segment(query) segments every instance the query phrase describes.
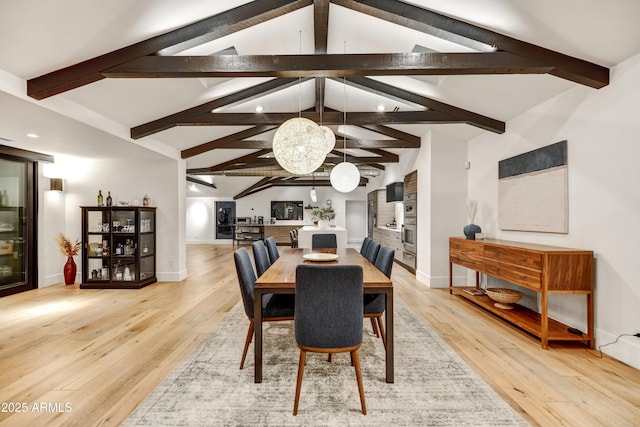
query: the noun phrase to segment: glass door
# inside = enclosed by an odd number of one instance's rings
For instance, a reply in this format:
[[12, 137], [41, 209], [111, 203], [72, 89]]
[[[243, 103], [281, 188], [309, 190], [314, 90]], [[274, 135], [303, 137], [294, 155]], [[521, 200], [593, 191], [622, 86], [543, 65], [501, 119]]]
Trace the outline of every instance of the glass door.
[[35, 263], [35, 228], [31, 200], [34, 194], [32, 177], [35, 168], [34, 163], [27, 160], [22, 160], [0, 154], [0, 296], [3, 296], [32, 289], [37, 287]]
[[215, 239], [233, 239], [233, 225], [235, 221], [235, 201], [221, 201], [223, 202], [215, 201], [216, 219]]

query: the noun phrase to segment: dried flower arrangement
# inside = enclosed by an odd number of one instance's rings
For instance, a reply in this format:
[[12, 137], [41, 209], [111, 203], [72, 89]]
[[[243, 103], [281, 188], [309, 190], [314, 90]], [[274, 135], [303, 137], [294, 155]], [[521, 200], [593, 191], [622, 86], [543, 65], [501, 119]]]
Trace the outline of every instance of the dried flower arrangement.
[[67, 237], [64, 234], [60, 233], [56, 239], [61, 253], [66, 256], [71, 257], [77, 255], [81, 247], [81, 243], [79, 239], [76, 239], [74, 243]]

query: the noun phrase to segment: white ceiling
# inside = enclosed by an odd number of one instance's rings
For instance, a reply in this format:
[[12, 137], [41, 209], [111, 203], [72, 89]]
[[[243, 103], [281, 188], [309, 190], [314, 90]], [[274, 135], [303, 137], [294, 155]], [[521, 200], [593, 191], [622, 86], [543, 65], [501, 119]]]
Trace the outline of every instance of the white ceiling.
[[[134, 142], [128, 137], [130, 128], [262, 82], [268, 78], [205, 79], [105, 79], [41, 101], [34, 101], [25, 95], [26, 80], [126, 46], [249, 2], [238, 0], [109, 0], [57, 0], [53, 2], [37, 0], [0, 0], [0, 89], [80, 121], [73, 137], [95, 139], [97, 128], [116, 136], [107, 144], [95, 147], [93, 154], [110, 151], [108, 145], [119, 139], [178, 158], [179, 151], [248, 128], [243, 126], [174, 128]], [[420, 0], [405, 2], [442, 13], [515, 38], [609, 67], [640, 53], [640, 33], [637, 22], [640, 12], [640, 1], [634, 0], [562, 0], [513, 1], [505, 0]], [[549, 75], [495, 75], [489, 76], [395, 77], [387, 76], [376, 79], [446, 103], [506, 122], [525, 111], [578, 84]], [[408, 53], [417, 45], [444, 52], [465, 52], [468, 48], [331, 4], [329, 16], [328, 53]], [[263, 54], [310, 54], [314, 52], [313, 7], [309, 6], [181, 53], [203, 55], [234, 47], [240, 55]], [[69, 136], [69, 122], [62, 122], [58, 130], [45, 109], [29, 108], [30, 127], [21, 120], [5, 120], [14, 103], [18, 112], [27, 108], [22, 100], [0, 95], [3, 118], [0, 122], [0, 137], [23, 141], [25, 127], [44, 134], [38, 127], [45, 123], [47, 138], [62, 141]], [[380, 102], [389, 110], [398, 105], [402, 111], [423, 109], [349, 87], [326, 79], [325, 106], [339, 110], [372, 112]], [[225, 107], [224, 111], [253, 112], [256, 105], [261, 104], [266, 112], [305, 109], [315, 106], [314, 84], [310, 82], [241, 104]], [[392, 127], [420, 136], [433, 128], [459, 138], [470, 139], [486, 131], [467, 125], [443, 125], [411, 124]], [[187, 159], [187, 167], [206, 167], [251, 152], [247, 150], [216, 150]], [[64, 152], [65, 144], [57, 143], [42, 152]], [[269, 133], [252, 139], [270, 138]]]

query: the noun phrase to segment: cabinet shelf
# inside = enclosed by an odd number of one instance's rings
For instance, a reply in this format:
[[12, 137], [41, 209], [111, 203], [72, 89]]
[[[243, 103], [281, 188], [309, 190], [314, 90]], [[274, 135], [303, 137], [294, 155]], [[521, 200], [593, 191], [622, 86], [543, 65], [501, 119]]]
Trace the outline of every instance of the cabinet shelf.
[[[586, 341], [591, 349], [595, 348], [594, 323], [593, 264], [593, 252], [591, 251], [489, 239], [477, 241], [451, 237], [450, 242], [450, 293], [464, 298], [539, 338], [543, 349], [548, 348], [548, 341]], [[534, 291], [540, 294], [540, 313], [517, 304], [512, 310], [499, 309], [487, 295], [476, 296], [463, 291], [472, 288], [453, 286], [453, 263], [476, 271], [476, 289], [478, 285], [480, 272]], [[573, 294], [583, 294], [587, 296], [587, 332], [582, 334], [574, 334], [568, 331], [570, 326], [548, 317], [548, 297], [552, 293]]]
[[[518, 304], [513, 304], [514, 309], [508, 310], [499, 308], [494, 305], [495, 302], [485, 295], [479, 296], [475, 296], [463, 291], [466, 289], [476, 289], [473, 287], [453, 287], [453, 294], [463, 297], [490, 312], [537, 337], [540, 337], [542, 333], [541, 322], [541, 314]], [[549, 317], [548, 322], [548, 339], [552, 341], [584, 341], [588, 339], [585, 335], [578, 335], [568, 332], [569, 326]]]
[[[155, 253], [156, 241], [155, 230], [156, 208], [150, 207], [82, 207], [82, 279], [81, 288], [90, 288], [137, 289], [156, 282], [156, 266]], [[142, 253], [142, 248], [146, 248], [149, 253]], [[126, 227], [126, 231], [120, 231], [121, 227]], [[101, 255], [102, 251], [109, 252]]]
[[252, 242], [260, 240], [264, 240], [264, 224], [246, 224], [234, 224], [234, 232], [233, 236], [234, 244], [237, 242]]

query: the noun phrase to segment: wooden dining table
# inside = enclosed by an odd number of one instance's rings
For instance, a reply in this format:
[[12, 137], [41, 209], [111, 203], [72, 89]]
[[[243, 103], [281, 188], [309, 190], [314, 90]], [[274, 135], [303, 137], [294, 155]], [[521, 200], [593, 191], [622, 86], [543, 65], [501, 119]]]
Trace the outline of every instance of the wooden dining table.
[[[386, 383], [394, 383], [394, 340], [393, 317], [393, 290], [392, 281], [354, 248], [323, 249], [319, 250], [296, 248], [285, 248], [280, 250], [280, 256], [256, 281], [254, 291], [254, 322], [255, 326], [254, 347], [254, 382], [262, 383], [263, 371], [262, 351], [263, 347], [262, 312], [262, 296], [266, 294], [295, 294], [296, 274], [296, 267], [301, 264], [328, 265], [360, 265], [363, 270], [363, 287], [364, 293], [373, 294], [386, 294], [385, 302], [386, 354]], [[303, 256], [315, 252], [326, 252], [338, 254], [338, 259], [331, 261], [308, 261]]]

